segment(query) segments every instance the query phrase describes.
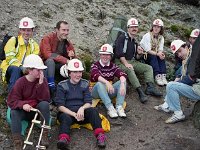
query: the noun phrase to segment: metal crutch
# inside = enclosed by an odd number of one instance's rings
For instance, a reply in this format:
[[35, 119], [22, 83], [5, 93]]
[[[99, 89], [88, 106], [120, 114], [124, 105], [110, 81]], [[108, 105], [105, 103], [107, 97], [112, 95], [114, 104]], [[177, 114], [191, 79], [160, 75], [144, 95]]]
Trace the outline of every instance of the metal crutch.
[[37, 150], [40, 149], [46, 149], [46, 148], [45, 146], [41, 146], [40, 144], [41, 138], [42, 140], [43, 129], [45, 128], [50, 129], [50, 128], [49, 126], [45, 126], [45, 121], [44, 117], [41, 112], [37, 109], [32, 108], [31, 111], [37, 112], [36, 113], [33, 120], [32, 121], [31, 127], [28, 133], [28, 135], [25, 141], [24, 140], [24, 145], [23, 149], [27, 148], [26, 147], [26, 145], [33, 145], [33, 142], [28, 141], [32, 131], [34, 124], [41, 124], [41, 121], [37, 120], [36, 121], [38, 114], [40, 114], [43, 119], [43, 125], [40, 127], [42, 127], [38, 143], [37, 147], [36, 145]]

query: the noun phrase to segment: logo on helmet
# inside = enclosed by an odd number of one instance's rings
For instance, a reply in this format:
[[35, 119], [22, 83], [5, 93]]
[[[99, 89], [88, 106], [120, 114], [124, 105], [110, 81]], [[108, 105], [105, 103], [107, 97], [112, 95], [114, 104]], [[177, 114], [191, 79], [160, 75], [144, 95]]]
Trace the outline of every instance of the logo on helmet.
[[194, 35], [197, 36], [199, 35], [199, 31], [195, 31]]
[[132, 20], [131, 23], [133, 25], [135, 25], [135, 20]]
[[79, 63], [77, 62], [75, 62], [74, 65], [75, 68], [79, 68]]
[[23, 24], [24, 27], [28, 26], [28, 22], [26, 21], [24, 21]]
[[171, 48], [172, 51], [175, 51], [176, 50], [176, 46], [174, 45], [172, 45]]
[[155, 24], [159, 25], [159, 20], [156, 20]]
[[107, 51], [107, 47], [105, 45], [102, 49], [102, 51]]

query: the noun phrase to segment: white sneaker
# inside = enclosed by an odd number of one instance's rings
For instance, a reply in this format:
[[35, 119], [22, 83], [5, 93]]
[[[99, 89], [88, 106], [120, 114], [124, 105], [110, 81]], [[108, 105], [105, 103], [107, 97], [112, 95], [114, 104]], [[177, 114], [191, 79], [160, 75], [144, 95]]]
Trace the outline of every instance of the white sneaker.
[[164, 85], [167, 85], [168, 82], [166, 78], [166, 74], [162, 74], [162, 81]]
[[156, 106], [154, 106], [154, 110], [155, 109], [159, 111], [162, 111], [166, 113], [169, 113], [170, 112], [169, 107], [167, 108], [165, 108], [161, 105], [163, 104]]
[[126, 118], [126, 115], [122, 106], [118, 106], [116, 109], [117, 113], [119, 117]]
[[111, 119], [112, 118], [117, 118], [118, 116], [117, 112], [113, 106], [111, 106], [108, 108], [108, 112], [107, 112]]
[[176, 123], [185, 119], [185, 115], [184, 114], [180, 115], [173, 114], [172, 116], [165, 121], [165, 123], [170, 124]]
[[163, 86], [164, 85], [161, 74], [159, 74], [155, 76], [155, 80], [158, 85]]

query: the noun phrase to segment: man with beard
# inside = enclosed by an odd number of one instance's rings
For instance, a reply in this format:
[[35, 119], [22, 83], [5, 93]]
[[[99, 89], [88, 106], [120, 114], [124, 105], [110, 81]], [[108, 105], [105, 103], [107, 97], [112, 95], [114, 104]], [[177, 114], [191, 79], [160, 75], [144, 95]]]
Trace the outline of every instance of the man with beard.
[[59, 21], [56, 25], [56, 27], [55, 32], [53, 32], [43, 37], [40, 44], [41, 56], [43, 59], [45, 63], [48, 68], [47, 70], [47, 74], [48, 84], [50, 89], [51, 95], [54, 95], [55, 91], [55, 74], [56, 70], [59, 74], [61, 66], [68, 63], [69, 60], [75, 57], [75, 53], [74, 48], [72, 44], [68, 39], [69, 29], [69, 24], [65, 21]]
[[116, 58], [115, 63], [128, 74], [128, 78], [132, 86], [137, 90], [141, 103], [145, 103], [147, 101], [147, 97], [144, 93], [141, 87], [141, 85], [136, 75], [136, 74], [140, 74], [144, 75], [144, 78], [147, 85], [146, 91], [145, 91], [147, 95], [160, 96], [163, 94], [156, 90], [154, 83], [154, 80], [152, 67], [146, 64], [142, 63], [136, 60], [143, 54], [143, 50], [136, 42], [136, 41], [135, 37], [138, 31], [138, 21], [134, 18], [132, 18], [128, 20], [127, 25], [128, 36], [127, 43], [127, 47], [124, 51], [124, 44], [126, 41], [126, 36], [122, 33], [116, 41], [116, 51], [115, 55]]

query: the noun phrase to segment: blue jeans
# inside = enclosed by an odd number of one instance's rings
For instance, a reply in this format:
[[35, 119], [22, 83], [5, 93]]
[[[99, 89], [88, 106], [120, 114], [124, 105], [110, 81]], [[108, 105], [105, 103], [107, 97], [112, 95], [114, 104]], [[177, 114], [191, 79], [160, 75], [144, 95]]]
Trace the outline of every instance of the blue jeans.
[[[35, 114], [35, 112], [31, 111], [32, 112], [27, 112], [22, 109], [14, 109], [12, 110], [11, 111], [11, 130], [13, 134], [20, 134], [22, 129], [22, 126], [21, 121], [23, 120], [30, 121], [34, 118]], [[36, 107], [42, 114], [44, 117], [46, 126], [47, 125], [49, 125], [50, 114], [49, 107], [49, 102], [45, 101], [41, 101]]]
[[8, 91], [9, 93], [17, 80], [18, 79], [23, 75], [21, 68], [16, 66], [9, 66], [6, 72], [6, 77], [8, 84]]
[[175, 111], [179, 111], [181, 110], [180, 101], [180, 96], [183, 96], [192, 100], [196, 101], [200, 100], [200, 96], [194, 93], [194, 92], [192, 88], [193, 87], [179, 82], [169, 82], [167, 85], [166, 90], [165, 103], [166, 101], [168, 105], [170, 110]]
[[147, 61], [148, 64], [152, 66], [154, 75], [155, 76], [158, 74], [166, 74], [166, 67], [165, 60], [161, 60], [159, 57], [154, 55], [148, 54]]
[[122, 106], [124, 102], [125, 96], [120, 95], [120, 81], [117, 81], [117, 82], [113, 84], [114, 89], [114, 93], [112, 94], [108, 93], [107, 88], [105, 84], [100, 82], [97, 82], [93, 88], [92, 93], [91, 93], [93, 98], [100, 98], [103, 102], [107, 109], [111, 106], [113, 105], [111, 99], [116, 97], [116, 107], [118, 106]]

